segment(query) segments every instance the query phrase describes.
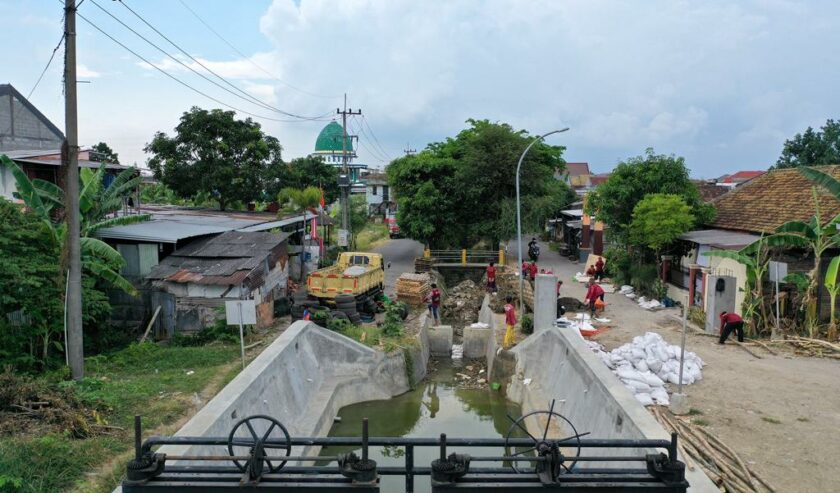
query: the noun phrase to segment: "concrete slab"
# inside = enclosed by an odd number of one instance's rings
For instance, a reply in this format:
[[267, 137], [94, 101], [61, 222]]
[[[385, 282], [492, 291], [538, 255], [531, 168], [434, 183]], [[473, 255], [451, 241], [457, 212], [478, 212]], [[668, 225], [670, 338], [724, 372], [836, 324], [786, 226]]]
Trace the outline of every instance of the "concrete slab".
[[553, 327], [553, 324], [556, 319], [557, 281], [557, 276], [546, 274], [538, 274], [535, 280], [535, 290], [534, 333]]
[[452, 326], [441, 325], [439, 326], [430, 326], [427, 331], [428, 335], [430, 354], [437, 357], [450, 357], [454, 334]]

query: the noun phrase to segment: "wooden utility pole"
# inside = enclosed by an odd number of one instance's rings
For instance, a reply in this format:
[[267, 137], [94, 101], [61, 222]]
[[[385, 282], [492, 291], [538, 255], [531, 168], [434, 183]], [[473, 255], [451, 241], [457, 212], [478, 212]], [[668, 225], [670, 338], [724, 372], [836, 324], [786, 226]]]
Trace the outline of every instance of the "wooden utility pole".
[[341, 183], [341, 196], [342, 228], [348, 232], [348, 237], [352, 237], [349, 212], [350, 204], [350, 199], [349, 197], [351, 185], [348, 161], [348, 137], [352, 140], [353, 136], [348, 136], [347, 130], [347, 116], [361, 115], [361, 110], [353, 111], [352, 108], [348, 110], [347, 105], [347, 98], [345, 92], [343, 110], [337, 109], [337, 114], [342, 115], [342, 127], [343, 131], [342, 146], [342, 172], [347, 179], [347, 183]]
[[67, 226], [65, 251], [68, 264], [67, 301], [67, 338], [65, 342], [72, 378], [80, 381], [84, 376], [81, 271], [79, 199], [78, 136], [77, 114], [76, 33], [76, 0], [65, 0], [65, 52], [64, 75], [65, 109], [65, 141], [63, 145], [62, 159], [65, 170], [65, 209]]

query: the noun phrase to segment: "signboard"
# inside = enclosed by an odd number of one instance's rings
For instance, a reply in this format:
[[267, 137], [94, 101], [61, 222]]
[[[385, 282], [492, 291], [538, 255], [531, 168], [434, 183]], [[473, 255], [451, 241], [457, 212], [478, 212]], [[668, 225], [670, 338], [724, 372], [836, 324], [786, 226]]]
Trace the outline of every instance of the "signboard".
[[781, 262], [770, 261], [768, 267], [768, 274], [770, 282], [783, 282], [788, 273], [788, 264]]
[[339, 229], [338, 232], [338, 246], [343, 247], [347, 247], [349, 244], [349, 231], [344, 229]]
[[256, 311], [255, 300], [235, 300], [231, 301], [226, 301], [225, 304], [226, 320], [228, 325], [256, 325]]

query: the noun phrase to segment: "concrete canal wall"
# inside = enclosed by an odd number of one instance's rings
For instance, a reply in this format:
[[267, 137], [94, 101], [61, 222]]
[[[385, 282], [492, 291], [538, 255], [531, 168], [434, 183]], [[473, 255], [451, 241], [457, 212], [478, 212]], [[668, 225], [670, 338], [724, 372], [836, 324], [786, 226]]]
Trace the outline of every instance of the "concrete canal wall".
[[[555, 410], [570, 420], [579, 433], [591, 432], [587, 438], [608, 439], [613, 438], [670, 440], [670, 436], [651, 415], [595, 355], [581, 336], [570, 329], [559, 329], [543, 321], [534, 333], [510, 351], [515, 361], [515, 367], [508, 386], [508, 398], [522, 405], [522, 415], [537, 410], [547, 410], [552, 399], [556, 399]], [[537, 284], [535, 321], [554, 320], [556, 280]], [[699, 468], [694, 471], [685, 470], [693, 492], [720, 492]], [[612, 455], [615, 451], [592, 449], [586, 451], [586, 455]], [[533, 433], [542, 433], [541, 423], [527, 422]], [[578, 467], [586, 467], [582, 462]]]

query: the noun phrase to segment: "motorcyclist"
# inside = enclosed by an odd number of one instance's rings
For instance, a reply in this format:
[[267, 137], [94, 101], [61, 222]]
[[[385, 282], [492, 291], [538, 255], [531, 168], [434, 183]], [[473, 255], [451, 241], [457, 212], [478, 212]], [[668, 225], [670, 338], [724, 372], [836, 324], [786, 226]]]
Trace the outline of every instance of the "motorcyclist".
[[528, 250], [529, 256], [533, 262], [537, 262], [540, 253], [539, 246], [538, 246], [536, 238], [532, 238], [532, 239], [528, 244]]

